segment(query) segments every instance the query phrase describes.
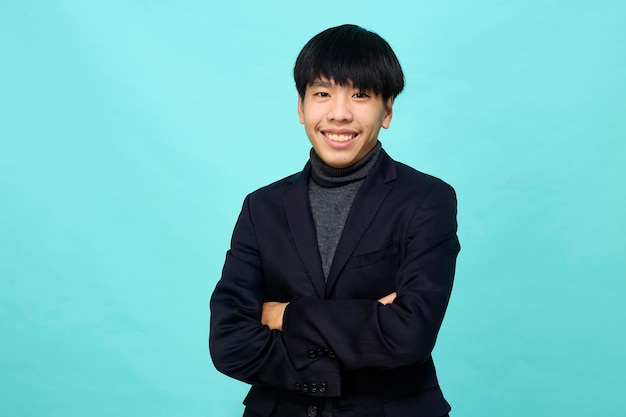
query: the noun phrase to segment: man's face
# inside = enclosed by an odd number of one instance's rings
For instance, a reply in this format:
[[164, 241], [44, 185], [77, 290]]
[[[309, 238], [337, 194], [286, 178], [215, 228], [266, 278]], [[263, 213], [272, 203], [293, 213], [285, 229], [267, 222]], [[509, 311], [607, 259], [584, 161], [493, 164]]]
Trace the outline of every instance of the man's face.
[[381, 95], [355, 88], [350, 84], [345, 86], [337, 85], [333, 80], [319, 79], [307, 86], [304, 99], [299, 96], [298, 105], [298, 110], [300, 121], [304, 125], [308, 137], [317, 155], [327, 164], [336, 168], [342, 168], [350, 166], [362, 159], [376, 144], [380, 127], [389, 128], [392, 116], [393, 97], [384, 102]]

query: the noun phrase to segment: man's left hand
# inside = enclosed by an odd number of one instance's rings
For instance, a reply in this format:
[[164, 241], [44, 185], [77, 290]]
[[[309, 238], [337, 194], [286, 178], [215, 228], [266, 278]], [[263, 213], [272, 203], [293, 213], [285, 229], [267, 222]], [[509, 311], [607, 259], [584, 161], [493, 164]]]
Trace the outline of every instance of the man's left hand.
[[283, 318], [285, 309], [288, 303], [274, 302], [264, 302], [262, 310], [261, 324], [268, 326], [270, 330], [277, 330], [282, 331]]

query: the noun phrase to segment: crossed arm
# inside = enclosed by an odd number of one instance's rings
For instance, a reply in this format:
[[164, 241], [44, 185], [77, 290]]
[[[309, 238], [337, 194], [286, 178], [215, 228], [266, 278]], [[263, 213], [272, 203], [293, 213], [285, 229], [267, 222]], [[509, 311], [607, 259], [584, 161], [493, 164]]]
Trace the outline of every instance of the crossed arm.
[[[459, 248], [456, 236], [456, 208], [452, 190], [441, 187], [426, 198], [414, 214], [405, 232], [403, 260], [394, 276], [394, 292], [377, 300], [357, 299], [321, 299], [314, 296], [300, 296], [285, 302], [263, 302], [263, 266], [257, 245], [258, 239], [247, 199], [234, 232], [232, 248], [227, 254], [223, 275], [212, 296], [211, 307], [210, 350], [216, 368], [225, 374], [249, 383], [291, 390], [295, 383], [322, 381], [328, 386], [323, 395], [340, 395], [342, 387], [342, 369], [395, 369], [428, 359], [446, 308], [452, 284], [455, 259]], [[309, 351], [322, 348], [333, 352], [333, 357], [310, 358]]]
[[[264, 302], [262, 309], [261, 324], [268, 326], [270, 330], [277, 330], [282, 331], [283, 318], [286, 307], [290, 303], [272, 302]], [[395, 299], [398, 293], [394, 292], [378, 300], [378, 302], [384, 305], [391, 304]]]

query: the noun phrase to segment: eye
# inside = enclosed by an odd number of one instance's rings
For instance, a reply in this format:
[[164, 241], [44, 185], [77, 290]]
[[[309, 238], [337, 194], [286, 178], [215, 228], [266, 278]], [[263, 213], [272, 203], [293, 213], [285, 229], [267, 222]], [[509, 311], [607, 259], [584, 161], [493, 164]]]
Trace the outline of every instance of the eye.
[[369, 98], [370, 96], [367, 92], [361, 91], [354, 94], [353, 97], [356, 98], [360, 99]]
[[328, 97], [330, 96], [329, 93], [321, 91], [321, 92], [314, 93], [314, 96], [321, 97]]

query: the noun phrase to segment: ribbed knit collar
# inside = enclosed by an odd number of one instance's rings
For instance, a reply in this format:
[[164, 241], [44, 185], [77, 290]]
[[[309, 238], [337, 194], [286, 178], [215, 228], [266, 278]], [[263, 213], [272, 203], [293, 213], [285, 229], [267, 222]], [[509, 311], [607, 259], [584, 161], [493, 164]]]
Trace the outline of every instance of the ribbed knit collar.
[[365, 178], [378, 159], [381, 149], [381, 143], [378, 141], [373, 149], [363, 158], [351, 166], [344, 168], [335, 168], [328, 165], [315, 153], [314, 149], [310, 150], [311, 175], [314, 182], [323, 187], [332, 188], [343, 186]]

